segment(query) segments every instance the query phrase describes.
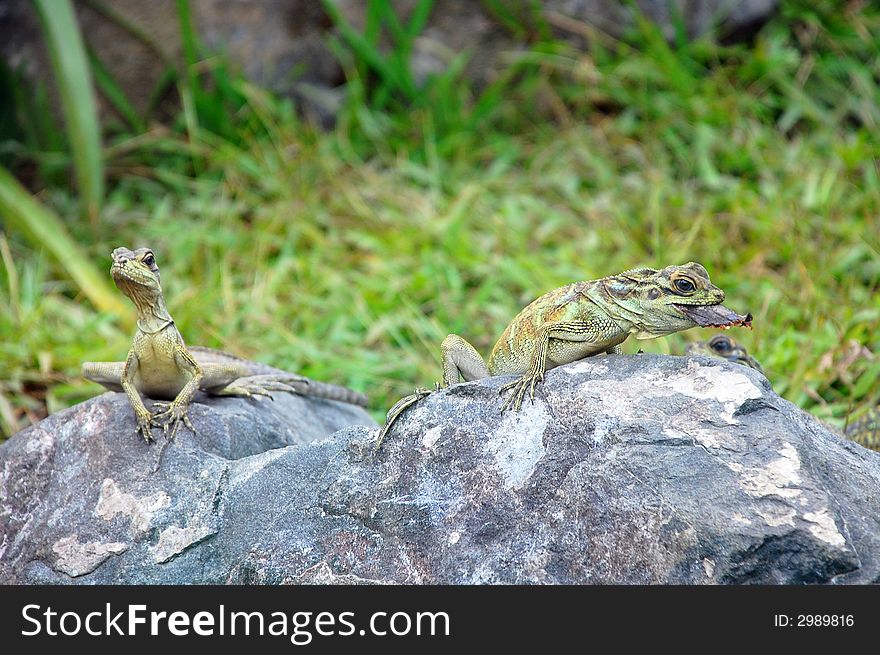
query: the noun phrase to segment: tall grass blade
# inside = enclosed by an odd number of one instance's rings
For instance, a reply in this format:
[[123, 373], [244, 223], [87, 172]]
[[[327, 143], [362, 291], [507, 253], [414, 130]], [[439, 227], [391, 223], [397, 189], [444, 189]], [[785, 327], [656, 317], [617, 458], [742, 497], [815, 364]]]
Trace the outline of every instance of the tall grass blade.
[[412, 100], [417, 94], [417, 89], [407, 69], [403, 69], [390, 63], [387, 57], [372, 43], [360, 33], [348, 22], [334, 3], [328, 0], [324, 0], [323, 7], [328, 15], [358, 59], [366, 63], [385, 83], [389, 84], [404, 95], [408, 100]]
[[97, 224], [104, 193], [104, 173], [101, 146], [101, 137], [96, 104], [88, 60], [71, 1], [67, 0], [34, 0], [40, 16], [58, 87], [82, 205], [82, 214], [93, 224]]
[[35, 245], [47, 248], [75, 282], [83, 294], [101, 311], [112, 313], [127, 321], [130, 313], [102, 275], [98, 274], [96, 269], [68, 233], [64, 224], [55, 213], [38, 201], [4, 168], [0, 167], [0, 214], [5, 222], [23, 232]]
[[105, 98], [111, 103], [113, 107], [126, 122], [131, 130], [138, 133], [142, 132], [146, 129], [143, 121], [112, 75], [93, 51], [88, 48], [88, 55], [97, 86]]

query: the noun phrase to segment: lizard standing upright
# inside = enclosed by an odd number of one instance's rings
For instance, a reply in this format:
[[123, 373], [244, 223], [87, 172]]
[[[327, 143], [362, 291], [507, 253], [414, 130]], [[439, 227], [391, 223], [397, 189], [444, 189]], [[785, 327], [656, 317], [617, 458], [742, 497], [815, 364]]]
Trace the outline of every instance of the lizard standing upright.
[[[162, 427], [167, 436], [169, 425], [173, 439], [181, 422], [194, 432], [187, 412], [197, 390], [220, 396], [271, 396], [271, 391], [283, 391], [365, 406], [368, 401], [364, 395], [346, 388], [318, 382], [214, 349], [197, 347], [188, 348], [167, 309], [161, 287], [159, 270], [153, 252], [146, 247], [132, 251], [121, 246], [112, 252], [111, 276], [119, 289], [132, 300], [138, 312], [137, 327], [126, 362], [85, 362], [82, 367], [83, 377], [101, 384], [111, 390], [125, 392], [135, 413], [138, 433], [148, 442], [153, 440], [152, 427]], [[167, 400], [153, 405], [166, 411], [152, 414], [145, 406], [140, 393], [152, 398]]]
[[[600, 353], [620, 353], [619, 345], [631, 334], [637, 339], [650, 339], [698, 326], [728, 327], [734, 325], [750, 326], [751, 315], [741, 316], [721, 305], [725, 297], [724, 292], [711, 283], [706, 269], [698, 263], [691, 262], [680, 266], [669, 266], [661, 270], [642, 268], [595, 280], [576, 282], [551, 291], [533, 301], [514, 318], [501, 335], [486, 362], [472, 345], [458, 335], [449, 334], [441, 345], [443, 386], [494, 376], [517, 375], [516, 379], [501, 387], [500, 393], [511, 392], [500, 410], [519, 409], [526, 390], [533, 401], [536, 386], [543, 378], [546, 370]], [[377, 440], [378, 448], [399, 414], [431, 391], [421, 388], [394, 405], [388, 412], [386, 423]]]

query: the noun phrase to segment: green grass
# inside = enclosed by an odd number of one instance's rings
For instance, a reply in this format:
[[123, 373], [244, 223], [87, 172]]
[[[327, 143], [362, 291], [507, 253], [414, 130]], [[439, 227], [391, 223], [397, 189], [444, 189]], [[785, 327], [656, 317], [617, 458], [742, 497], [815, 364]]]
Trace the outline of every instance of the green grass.
[[82, 203], [80, 215], [96, 224], [100, 213], [104, 190], [103, 168], [100, 130], [94, 93], [92, 89], [88, 61], [71, 0], [34, 0], [41, 21], [65, 118], [70, 149], [75, 164], [74, 169]]
[[[509, 319], [538, 294], [573, 280], [594, 278], [637, 266], [700, 261], [727, 295], [730, 308], [754, 313], [754, 331], [731, 331], [760, 360], [778, 393], [836, 425], [880, 401], [880, 80], [880, 12], [870, 7], [839, 17], [826, 4], [783, 2], [783, 15], [750, 46], [718, 47], [702, 42], [669, 47], [645, 26], [627, 42], [596, 41], [589, 56], [548, 41], [539, 42], [494, 86], [478, 94], [453, 73], [439, 78], [424, 92], [445, 95], [445, 103], [427, 103], [387, 70], [381, 99], [370, 96], [368, 55], [350, 68], [353, 92], [335, 131], [321, 134], [300, 123], [290, 105], [230, 78], [224, 81], [242, 102], [234, 138], [203, 129], [205, 98], [183, 115], [178, 128], [116, 139], [106, 150], [109, 188], [97, 233], [75, 218], [78, 199], [55, 185], [41, 191], [41, 199], [69, 222], [75, 238], [105, 272], [112, 247], [150, 245], [156, 252], [170, 309], [188, 342], [219, 347], [369, 393], [377, 420], [400, 395], [440, 378], [438, 344], [448, 332], [460, 333], [486, 354]], [[131, 334], [92, 307], [60, 267], [11, 230], [0, 243], [0, 322], [0, 423], [7, 434], [48, 410], [55, 411], [101, 391], [77, 377], [81, 360], [124, 358]], [[625, 351], [680, 353], [688, 340], [708, 338], [708, 330], [694, 330], [660, 340], [625, 343]], [[371, 42], [353, 39], [363, 51]]]

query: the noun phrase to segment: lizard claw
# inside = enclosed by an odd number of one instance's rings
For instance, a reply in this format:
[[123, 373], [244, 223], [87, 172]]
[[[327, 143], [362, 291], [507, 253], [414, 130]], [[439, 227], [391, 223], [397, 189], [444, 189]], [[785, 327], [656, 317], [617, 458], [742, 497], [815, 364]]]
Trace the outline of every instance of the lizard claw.
[[543, 380], [543, 372], [536, 372], [534, 373], [526, 373], [512, 382], [503, 385], [499, 391], [499, 395], [512, 391], [502, 406], [501, 411], [502, 415], [511, 405], [515, 412], [520, 410], [526, 390], [528, 389], [531, 402], [534, 403], [534, 394], [537, 384]]
[[155, 441], [152, 432], [152, 427], [161, 427], [161, 424], [156, 422], [153, 416], [147, 413], [146, 417], [138, 417], [137, 420], [136, 434], [143, 437], [144, 441], [148, 444]]
[[537, 383], [543, 381], [544, 376], [542, 372], [531, 378], [530, 391], [530, 399], [532, 404], [534, 404], [535, 398], [534, 396]]
[[[180, 425], [182, 422], [195, 436], [196, 432], [188, 416], [188, 407], [181, 405], [177, 405], [173, 402], [157, 402], [152, 405], [156, 408], [165, 410], [154, 415], [153, 418], [158, 419], [164, 418], [166, 420], [162, 424], [164, 434], [167, 440], [174, 440]], [[168, 432], [169, 426], [171, 429], [170, 437]]]

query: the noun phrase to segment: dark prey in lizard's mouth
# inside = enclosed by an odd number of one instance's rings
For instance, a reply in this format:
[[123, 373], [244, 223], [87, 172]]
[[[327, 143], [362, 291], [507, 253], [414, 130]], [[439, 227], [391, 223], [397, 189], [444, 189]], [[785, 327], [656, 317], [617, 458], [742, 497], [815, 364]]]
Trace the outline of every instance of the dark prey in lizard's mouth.
[[701, 327], [713, 327], [725, 329], [734, 326], [742, 326], [751, 329], [752, 313], [742, 316], [722, 305], [693, 305], [675, 304], [674, 306]]

